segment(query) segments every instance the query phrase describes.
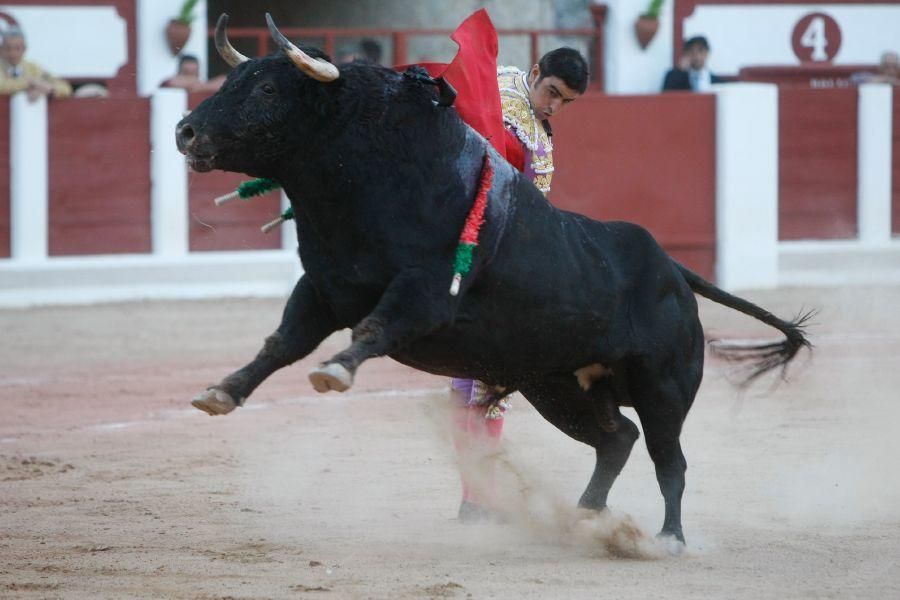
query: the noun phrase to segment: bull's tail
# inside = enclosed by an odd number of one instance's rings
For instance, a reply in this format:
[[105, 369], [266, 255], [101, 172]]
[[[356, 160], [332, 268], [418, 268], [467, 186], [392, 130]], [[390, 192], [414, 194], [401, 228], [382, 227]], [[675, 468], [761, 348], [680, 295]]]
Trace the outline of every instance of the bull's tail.
[[714, 302], [731, 308], [765, 323], [783, 333], [785, 337], [783, 341], [751, 343], [729, 343], [716, 340], [710, 343], [715, 354], [727, 360], [749, 365], [749, 373], [741, 384], [746, 386], [760, 376], [776, 368], [781, 368], [782, 376], [788, 364], [803, 347], [812, 347], [803, 330], [816, 311], [812, 310], [803, 312], [791, 321], [784, 321], [762, 308], [748, 301], [728, 293], [689, 270], [680, 264], [675, 262], [681, 274], [694, 292]]

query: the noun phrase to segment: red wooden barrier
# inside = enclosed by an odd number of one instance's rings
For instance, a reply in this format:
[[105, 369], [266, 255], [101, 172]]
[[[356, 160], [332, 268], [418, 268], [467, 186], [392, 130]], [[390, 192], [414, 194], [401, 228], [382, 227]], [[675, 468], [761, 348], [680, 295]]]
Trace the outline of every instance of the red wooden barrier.
[[893, 90], [892, 131], [892, 231], [894, 235], [900, 235], [900, 88], [894, 86]]
[[712, 95], [674, 94], [652, 96], [609, 96], [588, 93], [554, 119], [554, 153], [556, 166], [550, 199], [556, 206], [585, 214], [595, 219], [632, 221], [646, 227], [676, 259], [707, 277], [713, 277], [715, 258], [715, 100]]
[[855, 238], [857, 234], [857, 178], [858, 92], [856, 88], [823, 90], [782, 86], [779, 90], [779, 240]]
[[[237, 200], [219, 207], [214, 206], [213, 198], [235, 190], [240, 183], [252, 179], [244, 175], [216, 171], [208, 173], [189, 173], [189, 225], [190, 239], [189, 246], [191, 251], [274, 249], [281, 248], [281, 236], [277, 229], [264, 235], [259, 226], [280, 215], [280, 192], [274, 192], [247, 201]], [[188, 104], [192, 110], [209, 94], [190, 94]], [[292, 223], [283, 226], [292, 227]]]
[[10, 148], [9, 144], [10, 138], [10, 101], [8, 96], [0, 96], [0, 258], [8, 258], [11, 254], [10, 240], [11, 236], [10, 176]]
[[848, 88], [852, 86], [852, 77], [855, 73], [864, 72], [877, 72], [877, 65], [866, 64], [854, 65], [835, 65], [831, 63], [816, 63], [791, 66], [751, 66], [741, 68], [738, 75], [739, 81], [758, 82], [768, 82], [781, 85], [800, 86], [820, 89], [825, 88]]
[[[705, 95], [673, 94], [662, 96], [612, 97], [590, 92], [554, 120], [557, 166], [551, 200], [559, 206], [606, 220], [621, 219], [645, 225], [672, 255], [709, 277], [713, 274], [715, 259], [715, 190], [714, 97]], [[50, 102], [50, 255], [144, 252], [150, 251], [149, 102], [145, 99], [94, 99]], [[852, 237], [856, 232], [856, 90], [818, 90], [782, 88], [780, 98], [780, 228], [781, 239]], [[211, 199], [234, 188], [248, 177], [232, 174], [190, 174], [190, 246], [192, 250], [279, 248], [280, 235], [259, 233], [259, 226], [280, 212], [278, 194], [216, 208]], [[0, 175], [0, 204], [0, 256], [10, 256], [8, 99], [0, 99], [0, 129]], [[894, 97], [893, 232], [900, 232], [900, 97]], [[191, 107], [201, 99], [191, 96]]]
[[73, 99], [49, 102], [49, 252], [50, 256], [147, 252], [151, 251], [149, 151], [150, 101], [142, 98], [112, 98], [108, 99]]

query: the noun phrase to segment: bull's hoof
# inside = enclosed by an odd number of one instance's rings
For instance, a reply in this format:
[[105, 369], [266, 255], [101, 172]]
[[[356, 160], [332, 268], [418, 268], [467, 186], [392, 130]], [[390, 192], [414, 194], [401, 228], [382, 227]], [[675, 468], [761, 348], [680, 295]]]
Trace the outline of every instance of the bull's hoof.
[[678, 535], [661, 531], [656, 537], [667, 553], [672, 556], [680, 556], [686, 552], [686, 544], [683, 535]]
[[227, 414], [234, 410], [238, 405], [227, 392], [213, 388], [211, 388], [200, 394], [191, 401], [192, 405], [212, 416], [222, 415]]
[[316, 391], [322, 393], [330, 391], [336, 391], [341, 392], [345, 391], [351, 387], [353, 383], [353, 375], [344, 367], [338, 363], [328, 363], [311, 371], [309, 375], [309, 379]]

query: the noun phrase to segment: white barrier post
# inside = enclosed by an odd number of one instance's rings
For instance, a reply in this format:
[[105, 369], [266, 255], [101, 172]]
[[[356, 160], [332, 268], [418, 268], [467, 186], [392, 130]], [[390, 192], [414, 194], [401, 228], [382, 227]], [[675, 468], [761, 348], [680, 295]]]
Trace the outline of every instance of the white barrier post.
[[873, 83], [859, 85], [858, 120], [858, 187], [857, 204], [860, 242], [866, 245], [887, 245], [891, 239], [892, 126], [892, 87], [888, 84]]
[[187, 107], [187, 94], [183, 89], [160, 89], [151, 97], [151, 209], [152, 249], [154, 254], [166, 256], [186, 255], [188, 251], [188, 207], [187, 168], [184, 157], [177, 151], [175, 140], [175, 128]]
[[[281, 247], [286, 250], [296, 251], [298, 244], [295, 221], [291, 220], [286, 222], [280, 227], [281, 239]], [[280, 192], [280, 202], [281, 210], [283, 211], [290, 207], [290, 202], [283, 188]]]
[[48, 179], [48, 124], [47, 101], [44, 96], [30, 103], [25, 93], [18, 93], [11, 97], [10, 129], [11, 258], [18, 261], [44, 261], [48, 255], [49, 184]]
[[717, 86], [716, 117], [716, 282], [725, 289], [774, 288], [778, 282], [778, 99], [777, 88], [774, 84], [733, 83]]

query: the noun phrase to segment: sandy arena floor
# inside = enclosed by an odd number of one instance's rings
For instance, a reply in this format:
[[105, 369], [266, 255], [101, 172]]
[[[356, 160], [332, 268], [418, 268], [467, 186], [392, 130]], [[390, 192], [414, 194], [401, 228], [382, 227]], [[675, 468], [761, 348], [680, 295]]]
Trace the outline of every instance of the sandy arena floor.
[[[612, 516], [589, 519], [572, 510], [593, 468], [593, 453], [548, 425], [519, 397], [508, 417], [502, 466], [513, 519], [506, 525], [466, 526], [455, 521], [459, 483], [441, 408], [445, 382], [381, 358], [363, 365], [352, 392], [317, 396], [306, 379], [308, 368], [343, 345], [347, 334], [332, 337], [314, 356], [266, 381], [243, 409], [216, 419], [188, 407], [190, 398], [253, 356], [280, 316], [281, 301], [247, 300], [142, 303], [0, 311], [0, 598], [610, 598], [623, 599], [900, 598], [900, 288], [856, 290], [794, 290], [747, 294], [781, 316], [789, 317], [803, 306], [822, 308], [811, 333], [817, 350], [794, 365], [790, 383], [771, 389], [765, 383], [740, 396], [728, 383], [725, 365], [708, 360], [707, 374], [682, 438], [689, 466], [683, 513], [689, 551], [679, 557], [661, 553], [653, 537], [662, 522], [662, 502], [647, 452], [640, 441], [611, 495]], [[710, 335], [747, 336], [769, 333], [738, 314], [703, 303], [704, 322]], [[629, 539], [630, 522], [645, 532]], [[623, 558], [622, 544], [638, 555]]]

